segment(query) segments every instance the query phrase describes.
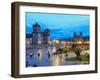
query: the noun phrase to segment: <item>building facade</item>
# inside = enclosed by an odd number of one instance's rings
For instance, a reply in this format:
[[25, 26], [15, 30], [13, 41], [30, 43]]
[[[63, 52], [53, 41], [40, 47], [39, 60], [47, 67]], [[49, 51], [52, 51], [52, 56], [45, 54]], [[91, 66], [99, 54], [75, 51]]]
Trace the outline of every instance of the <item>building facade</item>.
[[83, 38], [83, 33], [81, 31], [80, 34], [77, 34], [74, 32], [73, 40], [74, 44], [81, 46], [79, 45], [85, 45], [89, 46], [90, 42], [89, 44], [89, 37], [85, 38], [84, 36]]
[[73, 38], [75, 42], [82, 41], [83, 41], [83, 35], [81, 31], [80, 34], [76, 34], [76, 32], [74, 32], [74, 37]]
[[46, 29], [42, 32], [41, 30], [41, 26], [37, 23], [36, 23], [34, 24], [33, 25], [32, 39], [32, 45], [38, 45], [45, 44], [49, 44], [50, 38], [50, 30], [48, 28]]

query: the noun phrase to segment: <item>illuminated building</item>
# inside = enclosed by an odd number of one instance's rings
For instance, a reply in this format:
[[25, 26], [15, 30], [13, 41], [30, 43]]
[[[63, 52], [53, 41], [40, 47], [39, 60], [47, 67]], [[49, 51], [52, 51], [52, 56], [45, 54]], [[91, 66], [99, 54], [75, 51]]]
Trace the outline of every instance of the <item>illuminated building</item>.
[[50, 30], [48, 28], [43, 31], [45, 32], [41, 32], [41, 28], [39, 24], [37, 23], [36, 22], [33, 26], [32, 40], [32, 45], [46, 44], [49, 44], [50, 40]]

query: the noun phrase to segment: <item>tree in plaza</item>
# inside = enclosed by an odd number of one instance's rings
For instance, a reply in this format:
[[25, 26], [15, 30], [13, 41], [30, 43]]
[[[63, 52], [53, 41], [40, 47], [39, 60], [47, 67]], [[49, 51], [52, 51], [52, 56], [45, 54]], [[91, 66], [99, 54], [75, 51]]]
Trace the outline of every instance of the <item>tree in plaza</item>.
[[82, 49], [80, 46], [76, 46], [74, 49], [74, 51], [76, 55], [76, 56], [79, 60], [81, 55]]
[[59, 50], [58, 48], [56, 52], [59, 54], [63, 53], [63, 49], [61, 48], [59, 48]]
[[68, 50], [65, 46], [65, 48], [63, 48], [63, 52], [66, 53], [68, 52]]
[[64, 52], [67, 58], [68, 56], [69, 48], [68, 47], [64, 47], [66, 48], [63, 48], [63, 54]]
[[56, 53], [57, 52], [59, 54], [61, 54], [66, 53], [66, 55], [69, 50], [67, 47], [63, 47], [65, 48], [61, 48], [57, 49]]

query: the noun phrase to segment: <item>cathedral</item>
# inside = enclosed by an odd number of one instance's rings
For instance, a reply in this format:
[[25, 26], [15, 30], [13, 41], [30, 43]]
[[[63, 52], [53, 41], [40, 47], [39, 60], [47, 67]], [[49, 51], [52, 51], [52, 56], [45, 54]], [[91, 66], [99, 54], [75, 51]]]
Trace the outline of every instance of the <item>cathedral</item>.
[[46, 29], [42, 32], [41, 30], [41, 26], [37, 23], [36, 23], [34, 24], [33, 25], [32, 39], [32, 45], [38, 45], [45, 44], [49, 44], [50, 38], [50, 30], [48, 28]]
[[74, 32], [74, 41], [83, 41], [83, 35], [81, 31], [79, 35], [77, 34], [75, 33], [77, 32]]

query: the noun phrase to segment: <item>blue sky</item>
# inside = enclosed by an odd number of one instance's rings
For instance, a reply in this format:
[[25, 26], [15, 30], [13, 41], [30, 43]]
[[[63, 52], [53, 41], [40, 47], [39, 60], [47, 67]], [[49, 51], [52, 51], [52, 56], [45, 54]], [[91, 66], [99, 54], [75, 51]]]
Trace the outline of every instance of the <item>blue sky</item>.
[[26, 15], [26, 32], [32, 32], [32, 25], [36, 23], [36, 22], [40, 24], [41, 28], [41, 31], [43, 31], [47, 28], [51, 29], [50, 30], [51, 37], [49, 38], [54, 39], [59, 39], [72, 38], [73, 36], [73, 32], [75, 32], [79, 34], [80, 32], [84, 32], [83, 33], [84, 38], [85, 36], [89, 36], [90, 24], [90, 16], [88, 15], [83, 15], [67, 14], [58, 14], [42, 13], [35, 13], [27, 12]]

